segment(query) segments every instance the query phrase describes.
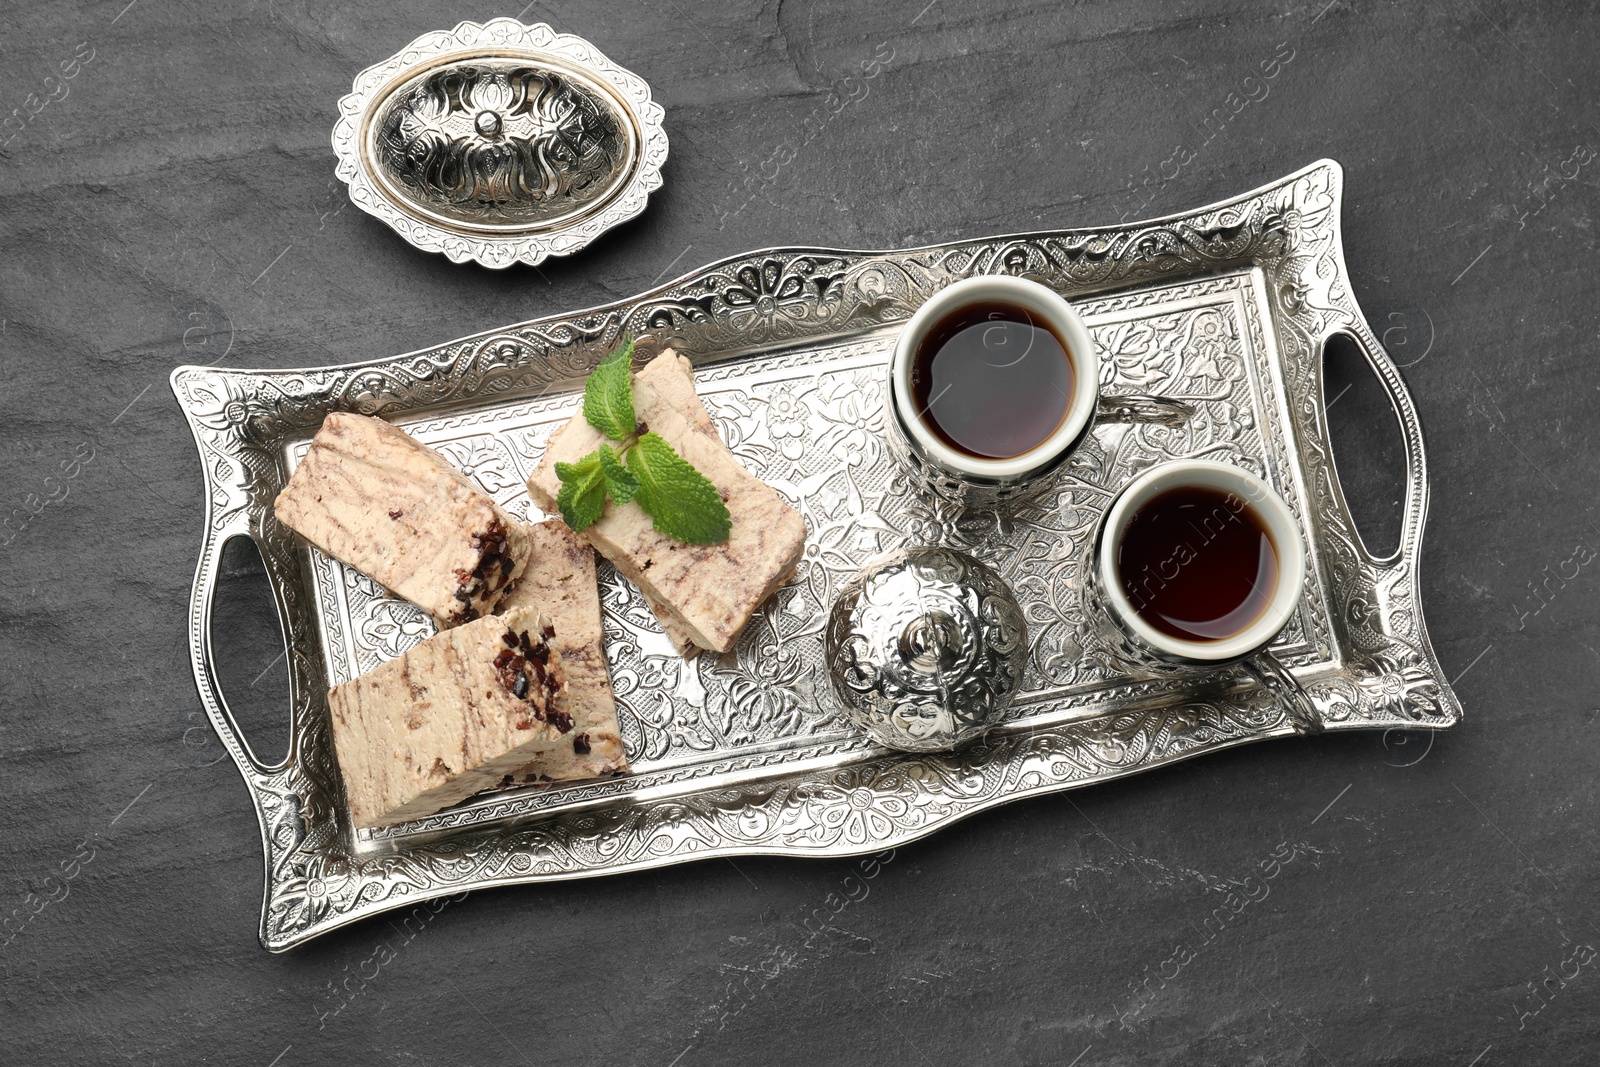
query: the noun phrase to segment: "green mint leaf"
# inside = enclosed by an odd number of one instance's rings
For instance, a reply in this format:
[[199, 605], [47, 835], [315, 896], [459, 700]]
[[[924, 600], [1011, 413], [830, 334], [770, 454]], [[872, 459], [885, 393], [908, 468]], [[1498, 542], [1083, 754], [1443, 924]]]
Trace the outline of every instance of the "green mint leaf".
[[601, 453], [596, 451], [571, 464], [557, 462], [555, 469], [561, 484], [557, 499], [558, 506], [566, 523], [575, 531], [582, 531], [598, 520], [603, 512], [606, 498], [606, 484]]
[[681, 541], [699, 544], [712, 544], [727, 540], [732, 521], [726, 505], [711, 482], [677, 454], [667, 441], [653, 431], [640, 437], [627, 454], [627, 467], [639, 482], [634, 500], [651, 516], [655, 530]]
[[632, 434], [637, 426], [631, 387], [633, 344], [631, 338], [625, 338], [616, 350], [599, 364], [588, 378], [585, 385], [583, 407], [585, 417], [590, 425], [610, 439], [620, 441]]
[[626, 504], [634, 498], [640, 486], [638, 479], [626, 468], [614, 449], [607, 445], [603, 445], [597, 450], [604, 479], [607, 493], [615, 504], [619, 506]]

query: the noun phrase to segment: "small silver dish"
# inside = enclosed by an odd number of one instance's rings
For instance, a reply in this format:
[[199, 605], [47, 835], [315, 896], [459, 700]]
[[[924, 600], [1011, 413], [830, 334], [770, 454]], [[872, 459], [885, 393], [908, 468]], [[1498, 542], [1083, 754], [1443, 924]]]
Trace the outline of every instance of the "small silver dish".
[[483, 24], [462, 21], [453, 31], [424, 34], [392, 57], [361, 72], [340, 104], [341, 116], [331, 135], [339, 174], [356, 206], [382, 220], [417, 248], [496, 269], [572, 253], [644, 209], [649, 193], [662, 185], [661, 170], [669, 149], [661, 110], [643, 79], [616, 65], [583, 38], [503, 17]]
[[1029, 654], [1026, 619], [1009, 586], [994, 570], [967, 553], [946, 547], [909, 547], [871, 560], [843, 589], [832, 608], [825, 636], [825, 653], [835, 696], [849, 716], [880, 743], [895, 749], [917, 752], [942, 751], [972, 741], [996, 723], [1020, 689]]

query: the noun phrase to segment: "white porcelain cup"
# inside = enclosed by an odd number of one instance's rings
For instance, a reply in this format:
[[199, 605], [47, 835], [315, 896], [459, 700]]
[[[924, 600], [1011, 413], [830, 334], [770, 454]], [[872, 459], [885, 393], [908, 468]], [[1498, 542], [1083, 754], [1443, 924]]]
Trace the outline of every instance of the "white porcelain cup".
[[[1220, 663], [1241, 659], [1265, 647], [1286, 624], [1297, 607], [1305, 575], [1306, 557], [1298, 526], [1285, 501], [1262, 479], [1238, 466], [1210, 460], [1177, 460], [1154, 466], [1133, 479], [1119, 492], [1104, 516], [1095, 551], [1096, 579], [1106, 607], [1123, 627], [1165, 658], [1197, 663]], [[1140, 508], [1160, 494], [1179, 487], [1209, 488], [1224, 495], [1222, 522], [1235, 521], [1238, 513], [1248, 507], [1266, 530], [1279, 560], [1276, 584], [1258, 617], [1237, 633], [1217, 640], [1184, 640], [1165, 633], [1143, 620], [1126, 594], [1118, 565], [1118, 550], [1127, 525]], [[1161, 581], [1160, 573], [1144, 579]]]
[[[1262, 478], [1231, 464], [1208, 460], [1176, 460], [1150, 467], [1121, 488], [1102, 518], [1088, 561], [1091, 599], [1102, 604], [1109, 626], [1101, 627], [1103, 643], [1118, 666], [1130, 673], [1163, 676], [1192, 674], [1237, 663], [1263, 687], [1281, 699], [1296, 727], [1307, 732], [1317, 729], [1321, 717], [1305, 689], [1267, 648], [1297, 610], [1306, 574], [1306, 553], [1299, 526], [1285, 501]], [[1130, 521], [1140, 508], [1162, 493], [1178, 487], [1205, 487], [1224, 494], [1223, 513], [1208, 518], [1220, 523], [1234, 520], [1245, 507], [1255, 514], [1269, 536], [1278, 561], [1276, 583], [1257, 617], [1235, 633], [1212, 640], [1186, 640], [1159, 630], [1141, 617], [1125, 590], [1118, 562], [1119, 549]], [[1171, 579], [1164, 562], [1153, 576], [1136, 578], [1134, 582]], [[1196, 536], [1206, 536], [1207, 521], [1203, 519]], [[1173, 567], [1197, 564], [1175, 560]]]
[[[1181, 425], [1193, 410], [1179, 402], [1150, 397], [1101, 397], [1100, 364], [1093, 341], [1081, 318], [1064, 298], [1043, 284], [1007, 275], [971, 277], [954, 283], [929, 298], [904, 325], [892, 350], [887, 395], [888, 437], [892, 452], [938, 495], [968, 507], [993, 506], [1025, 497], [1049, 480], [1097, 420], [1160, 421]], [[982, 458], [959, 451], [942, 441], [927, 425], [926, 412], [918, 411], [912, 380], [914, 359], [928, 332], [947, 315], [969, 305], [996, 301], [1022, 308], [1035, 324], [1048, 330], [1063, 343], [1072, 365], [1074, 390], [1060, 424], [1045, 440], [1024, 452], [1009, 458]]]

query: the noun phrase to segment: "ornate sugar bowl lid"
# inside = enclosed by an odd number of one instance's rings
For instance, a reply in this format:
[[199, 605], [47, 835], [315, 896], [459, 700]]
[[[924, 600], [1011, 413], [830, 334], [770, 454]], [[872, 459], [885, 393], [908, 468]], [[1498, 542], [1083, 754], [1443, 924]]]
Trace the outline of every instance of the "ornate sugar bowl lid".
[[900, 750], [924, 752], [945, 750], [971, 741], [996, 724], [1021, 687], [1029, 653], [1025, 617], [1011, 590], [997, 572], [969, 554], [948, 548], [922, 546], [902, 549], [871, 561], [843, 587], [833, 606], [825, 636], [825, 653], [834, 695], [847, 714], [880, 743]]
[[463, 21], [451, 31], [425, 34], [388, 59], [361, 72], [340, 104], [341, 115], [331, 135], [338, 171], [355, 205], [384, 221], [415, 247], [496, 269], [578, 251], [604, 231], [642, 212], [650, 192], [662, 184], [660, 172], [668, 151], [662, 111], [644, 80], [612, 62], [583, 38], [502, 17], [483, 24]]

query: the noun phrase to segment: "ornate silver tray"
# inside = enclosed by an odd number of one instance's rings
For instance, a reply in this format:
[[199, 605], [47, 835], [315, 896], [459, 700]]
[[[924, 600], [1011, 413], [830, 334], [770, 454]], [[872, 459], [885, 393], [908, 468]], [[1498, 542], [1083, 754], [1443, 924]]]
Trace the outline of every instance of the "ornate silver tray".
[[[1016, 798], [1088, 785], [1242, 743], [1297, 732], [1281, 708], [1232, 675], [1199, 689], [1119, 677], [1095, 654], [1074, 551], [1114, 489], [1136, 468], [1161, 456], [1226, 456], [1268, 479], [1303, 522], [1311, 552], [1301, 611], [1273, 647], [1313, 694], [1323, 729], [1451, 727], [1462, 715], [1426, 637], [1416, 578], [1427, 495], [1421, 427], [1403, 382], [1353, 301], [1339, 240], [1341, 168], [1326, 160], [1243, 197], [1178, 216], [1102, 229], [1014, 235], [894, 252], [770, 249], [716, 263], [628, 301], [497, 330], [407, 355], [341, 367], [259, 372], [181, 366], [171, 380], [200, 448], [208, 509], [191, 605], [190, 646], [201, 703], [246, 781], [261, 823], [266, 869], [261, 942], [279, 951], [363, 916], [478, 887], [619, 872], [721, 855], [843, 856], [906, 843], [972, 813]], [[354, 572], [310, 549], [275, 522], [270, 504], [327, 411], [352, 410], [390, 417], [449, 457], [506, 506], [536, 518], [522, 488], [549, 431], [575, 411], [583, 378], [626, 329], [647, 352], [670, 345], [696, 358], [700, 390], [733, 451], [804, 512], [809, 541], [796, 578], [758, 613], [735, 652], [685, 663], [672, 650], [633, 586], [601, 568], [611, 663], [633, 775], [586, 783], [488, 793], [447, 812], [375, 833], [352, 833], [328, 733], [324, 691], [425, 638], [431, 623]], [[1106, 389], [1181, 397], [1197, 409], [1187, 426], [1099, 425], [1054, 488], [1014, 513], [966, 512], [909, 491], [883, 445], [884, 365], [895, 327], [931, 292], [966, 275], [1002, 272], [1032, 277], [1072, 297], [1101, 349]], [[1023, 690], [1001, 727], [976, 746], [948, 755], [889, 754], [842, 721], [822, 672], [822, 631], [834, 593], [865, 559], [911, 541], [962, 547], [1006, 575], [1027, 614], [1034, 645]], [[208, 625], [222, 548], [233, 537], [253, 538], [269, 570], [290, 657], [292, 741], [284, 763], [263, 764], [236, 726], [215, 676]], [[1346, 508], [1326, 436], [1321, 355], [1325, 340], [1341, 331], [1356, 340], [1391, 399], [1404, 434], [1408, 475], [1400, 549], [1379, 559], [1363, 545]]]

